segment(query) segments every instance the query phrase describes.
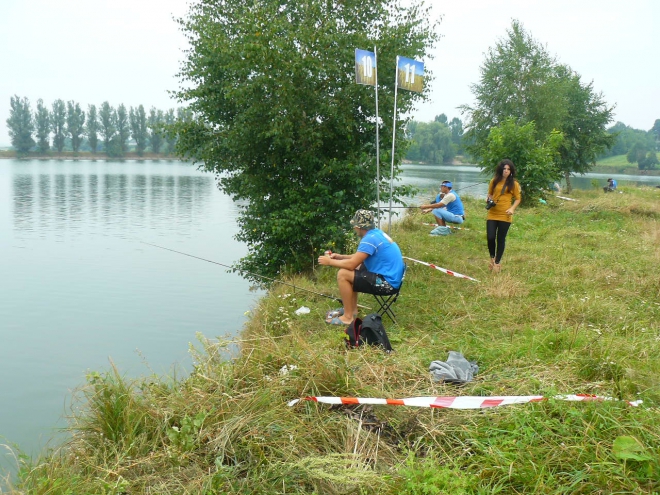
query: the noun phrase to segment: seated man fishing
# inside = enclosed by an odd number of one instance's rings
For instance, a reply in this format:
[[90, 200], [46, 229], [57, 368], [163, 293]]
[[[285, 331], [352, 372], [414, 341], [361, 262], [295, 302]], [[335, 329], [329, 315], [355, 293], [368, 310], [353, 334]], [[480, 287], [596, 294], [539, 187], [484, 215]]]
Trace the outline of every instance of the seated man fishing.
[[393, 293], [400, 288], [405, 268], [401, 251], [397, 244], [385, 233], [379, 229], [375, 228], [373, 213], [367, 210], [358, 210], [351, 221], [351, 225], [356, 233], [361, 239], [356, 252], [351, 255], [345, 255], [333, 253], [318, 257], [318, 264], [339, 268], [337, 278], [340, 295], [343, 304], [343, 308], [328, 313], [326, 320], [327, 324], [340, 325], [350, 325], [357, 315], [357, 301], [359, 292], [371, 294], [387, 295]]
[[452, 232], [446, 224], [447, 223], [463, 224], [465, 217], [465, 213], [463, 204], [458, 194], [452, 190], [453, 184], [449, 181], [443, 181], [441, 184], [441, 192], [436, 196], [435, 203], [421, 205], [420, 208], [425, 213], [432, 211], [436, 219], [438, 226], [431, 231], [430, 235], [447, 235]]

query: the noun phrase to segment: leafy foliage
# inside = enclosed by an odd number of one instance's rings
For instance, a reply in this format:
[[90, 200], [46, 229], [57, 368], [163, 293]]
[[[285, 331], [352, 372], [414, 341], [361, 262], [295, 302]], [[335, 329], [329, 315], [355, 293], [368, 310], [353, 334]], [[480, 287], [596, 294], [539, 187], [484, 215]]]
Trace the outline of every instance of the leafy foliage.
[[615, 141], [612, 147], [601, 154], [601, 157], [605, 157], [628, 154], [631, 149], [637, 144], [649, 150], [655, 148], [655, 137], [652, 130], [648, 132], [639, 129], [635, 129], [621, 122], [617, 122], [606, 131], [615, 137]]
[[131, 130], [131, 134], [136, 143], [136, 151], [138, 155], [142, 155], [147, 146], [148, 133], [147, 126], [147, 119], [145, 110], [142, 104], [135, 110], [132, 106], [129, 111], [129, 119]]
[[[284, 270], [296, 271], [310, 268], [317, 254], [328, 247], [338, 251], [345, 246], [344, 232], [355, 209], [369, 207], [375, 199], [375, 107], [373, 88], [354, 84], [354, 49], [376, 46], [382, 66], [394, 61], [396, 55], [417, 58], [424, 56], [437, 37], [425, 11], [418, 4], [404, 9], [394, 1], [265, 0], [258, 2], [200, 0], [192, 5], [188, 17], [179, 21], [192, 46], [180, 74], [183, 88], [176, 95], [181, 101], [188, 102], [195, 118], [177, 125], [177, 150], [217, 174], [219, 187], [235, 199], [250, 202], [240, 213], [238, 240], [245, 242], [250, 252], [239, 264], [243, 269], [273, 276]], [[381, 150], [391, 149], [393, 92], [393, 81], [380, 86]], [[396, 105], [401, 113], [407, 112], [421, 95], [401, 91]], [[405, 138], [402, 121], [397, 120], [397, 154], [394, 161], [399, 163]], [[386, 166], [379, 188], [390, 178]], [[384, 164], [392, 158], [385, 150], [381, 158]], [[399, 187], [394, 194], [406, 192]]]
[[103, 139], [104, 145], [107, 153], [110, 148], [110, 144], [116, 134], [116, 114], [114, 110], [106, 100], [101, 106], [101, 109], [99, 113], [100, 123], [100, 133]]
[[462, 106], [469, 116], [467, 138], [472, 144], [467, 148], [479, 160], [491, 130], [509, 118], [513, 118], [520, 126], [534, 121], [537, 141], [546, 141], [554, 130], [562, 131], [564, 138], [555, 160], [567, 179], [571, 173], [585, 173], [594, 166], [596, 157], [613, 145], [614, 139], [604, 130], [611, 119], [613, 108], [606, 105], [602, 94], [594, 92], [593, 84], [582, 84], [580, 76], [569, 67], [558, 63], [541, 44], [532, 38], [519, 22], [514, 20], [506, 38], [500, 40], [489, 50], [481, 70], [480, 82], [471, 87], [477, 102], [475, 107]]
[[11, 142], [16, 151], [19, 155], [25, 154], [33, 147], [35, 143], [32, 135], [34, 131], [34, 122], [30, 108], [30, 104], [28, 99], [15, 96], [10, 98], [10, 112], [9, 117], [6, 121]]
[[58, 99], [53, 102], [51, 115], [52, 119], [53, 145], [56, 148], [57, 152], [62, 152], [65, 142], [66, 109], [66, 106], [63, 100]]
[[453, 129], [446, 123], [437, 120], [429, 123], [412, 121], [407, 124], [407, 133], [411, 142], [409, 146], [406, 158], [415, 161], [422, 161], [435, 164], [451, 161], [456, 154], [458, 147], [454, 142]]
[[485, 145], [480, 152], [484, 169], [494, 174], [497, 165], [504, 157], [512, 160], [516, 168], [516, 178], [521, 185], [523, 201], [528, 204], [533, 203], [542, 196], [550, 181], [557, 180], [561, 177], [561, 173], [556, 165], [555, 160], [563, 140], [562, 134], [556, 131], [550, 133], [546, 141], [541, 142], [536, 139], [535, 124], [531, 122], [521, 126], [517, 124], [513, 118], [509, 118], [499, 126], [491, 129]]
[[653, 148], [649, 148], [644, 142], [636, 142], [631, 148], [627, 154], [626, 158], [629, 163], [637, 163], [640, 170], [654, 169], [658, 163], [658, 158]]
[[602, 94], [595, 93], [592, 83], [585, 85], [580, 81], [580, 76], [565, 66], [559, 69], [559, 74], [563, 87], [563, 95], [567, 111], [560, 128], [564, 135], [564, 140], [561, 145], [558, 165], [564, 174], [569, 192], [571, 191], [570, 180], [570, 173], [587, 173], [595, 164], [596, 159], [605, 150], [612, 147], [616, 138], [605, 130], [607, 125], [612, 119], [613, 108], [606, 105]]
[[93, 154], [97, 153], [98, 143], [98, 137], [99, 125], [97, 111], [96, 106], [92, 104], [88, 106], [86, 129], [87, 136], [89, 145]]
[[37, 106], [35, 114], [35, 118], [37, 143], [37, 150], [41, 153], [45, 153], [50, 149], [49, 139], [51, 123], [50, 120], [50, 113], [43, 103], [42, 98], [37, 101]]
[[125, 105], [121, 104], [117, 107], [116, 116], [116, 120], [117, 140], [119, 145], [120, 151], [120, 155], [123, 156], [128, 149], [128, 141], [130, 134], [130, 125], [128, 119], [128, 114]]
[[85, 114], [81, 109], [79, 104], [72, 101], [67, 102], [67, 132], [71, 140], [71, 144], [74, 152], [78, 152], [79, 149], [82, 142], [82, 135], [84, 130]]
[[[482, 144], [487, 138], [491, 129], [512, 117], [519, 123], [535, 122], [535, 130], [538, 138], [542, 138], [555, 129], [559, 129], [567, 111], [561, 97], [562, 89], [556, 74], [557, 62], [538, 41], [525, 31], [521, 23], [514, 20], [506, 38], [498, 40], [494, 47], [489, 48], [481, 72], [480, 82], [471, 86], [476, 102], [476, 107], [462, 106], [463, 111], [468, 113], [468, 137]], [[478, 144], [474, 151], [478, 152]]]
[[153, 153], [160, 153], [160, 150], [163, 143], [163, 132], [164, 116], [162, 111], [152, 107], [150, 111], [147, 124], [149, 131], [149, 140]]

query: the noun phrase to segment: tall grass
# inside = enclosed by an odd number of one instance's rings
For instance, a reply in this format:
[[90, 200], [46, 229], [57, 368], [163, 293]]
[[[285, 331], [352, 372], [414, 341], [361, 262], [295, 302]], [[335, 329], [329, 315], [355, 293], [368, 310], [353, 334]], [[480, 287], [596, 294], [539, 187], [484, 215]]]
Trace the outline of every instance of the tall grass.
[[[403, 293], [396, 304], [398, 325], [384, 321], [395, 351], [388, 355], [375, 348], [346, 351], [342, 327], [327, 326], [322, 319], [331, 302], [288, 287], [277, 287], [262, 299], [238, 341], [200, 337], [192, 351], [196, 366], [185, 380], [152, 377], [129, 382], [118, 373], [92, 374], [79, 395], [81, 409], [71, 420], [72, 439], [36, 464], [24, 461], [11, 493], [160, 493], [384, 493], [425, 494], [450, 493], [650, 493], [660, 491], [659, 375], [660, 371], [660, 206], [657, 189], [623, 189], [624, 194], [603, 194], [601, 190], [576, 192], [577, 203], [553, 199], [535, 208], [519, 209], [509, 234], [501, 274], [488, 272], [483, 204], [467, 198], [467, 229], [446, 237], [429, 237], [428, 217], [414, 212], [395, 225], [392, 233], [405, 255], [472, 276], [481, 283], [452, 277], [418, 264], [409, 264]], [[291, 408], [285, 404], [292, 398], [321, 395], [399, 398], [426, 395], [553, 395], [568, 393], [587, 393], [645, 402], [635, 409], [622, 401], [572, 403], [551, 399], [542, 403], [469, 411], [380, 406], [328, 406], [304, 401]], [[432, 381], [428, 369], [431, 360], [446, 360], [448, 350], [458, 350], [481, 367], [474, 381], [460, 388]], [[298, 286], [327, 293], [336, 291], [335, 270], [319, 266], [313, 277], [292, 280]], [[309, 315], [297, 316], [294, 311], [302, 305], [312, 308]], [[232, 358], [228, 350], [240, 344], [240, 356]], [[359, 301], [371, 306], [369, 295]]]

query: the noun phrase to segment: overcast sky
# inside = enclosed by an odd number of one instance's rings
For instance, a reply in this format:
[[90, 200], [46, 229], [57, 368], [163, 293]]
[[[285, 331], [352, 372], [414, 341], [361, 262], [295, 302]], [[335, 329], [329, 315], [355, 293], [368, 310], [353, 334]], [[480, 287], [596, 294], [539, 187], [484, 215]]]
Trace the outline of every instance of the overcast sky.
[[[187, 0], [0, 0], [0, 145], [10, 144], [5, 121], [9, 114], [10, 95], [28, 96], [34, 110], [39, 97], [50, 107], [55, 99], [74, 100], [86, 109], [88, 104], [98, 105], [107, 100], [113, 105], [156, 107], [163, 110], [177, 106], [167, 93], [178, 88], [176, 75], [186, 42], [173, 18], [183, 16], [187, 10]], [[431, 99], [413, 114], [418, 120], [429, 121], [442, 112], [450, 118], [461, 116], [456, 107], [473, 101], [470, 85], [479, 81], [479, 68], [489, 47], [504, 35], [513, 18], [521, 21], [528, 32], [562, 62], [569, 65], [603, 94], [608, 104], [616, 104], [615, 119], [636, 128], [648, 130], [660, 116], [660, 1], [656, 0], [463, 0], [459, 2], [438, 2], [433, 2], [434, 16], [444, 15], [440, 30], [443, 37], [434, 51], [434, 59], [424, 61], [434, 74]], [[379, 61], [379, 78], [385, 77], [384, 61]]]

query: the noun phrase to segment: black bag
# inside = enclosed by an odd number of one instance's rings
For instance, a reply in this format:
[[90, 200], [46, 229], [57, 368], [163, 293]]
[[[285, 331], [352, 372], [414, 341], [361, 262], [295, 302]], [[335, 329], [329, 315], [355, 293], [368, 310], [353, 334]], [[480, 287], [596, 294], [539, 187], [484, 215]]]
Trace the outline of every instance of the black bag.
[[349, 338], [346, 342], [348, 348], [360, 347], [365, 344], [383, 347], [385, 351], [389, 353], [393, 350], [382, 322], [381, 316], [377, 313], [373, 313], [365, 316], [364, 320], [357, 318], [346, 328], [345, 332]]

